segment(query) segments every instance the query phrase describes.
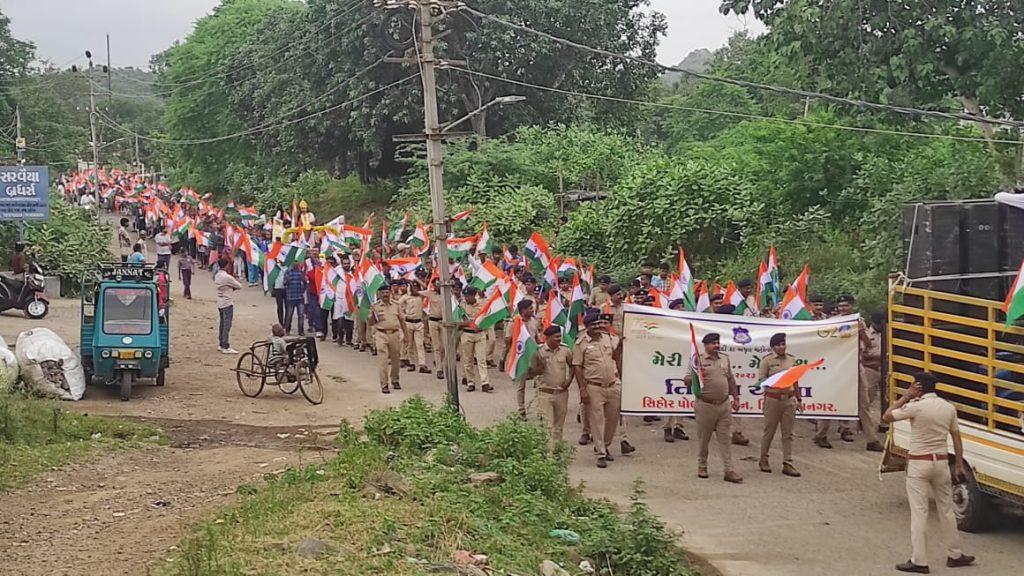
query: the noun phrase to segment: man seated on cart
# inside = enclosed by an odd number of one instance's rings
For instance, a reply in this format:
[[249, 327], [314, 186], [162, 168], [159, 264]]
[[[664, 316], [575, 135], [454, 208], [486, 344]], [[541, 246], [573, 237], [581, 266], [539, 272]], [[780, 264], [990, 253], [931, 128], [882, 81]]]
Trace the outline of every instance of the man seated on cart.
[[270, 340], [271, 347], [268, 359], [268, 367], [273, 367], [286, 366], [288, 362], [287, 343], [285, 339], [286, 331], [280, 323], [272, 325], [272, 336]]

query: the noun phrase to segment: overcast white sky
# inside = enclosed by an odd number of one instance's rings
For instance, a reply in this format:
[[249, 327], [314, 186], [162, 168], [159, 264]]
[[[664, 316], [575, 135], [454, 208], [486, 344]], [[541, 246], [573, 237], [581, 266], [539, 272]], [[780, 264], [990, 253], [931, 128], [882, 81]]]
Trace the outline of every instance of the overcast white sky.
[[[112, 65], [147, 68], [150, 56], [167, 48], [173, 41], [183, 39], [190, 31], [195, 21], [210, 11], [220, 0], [0, 0], [0, 10], [11, 19], [11, 27], [15, 37], [36, 43], [38, 56], [62, 66], [84, 61], [84, 50], [92, 50], [96, 64], [105, 59], [105, 33], [111, 33]], [[690, 51], [699, 48], [714, 49], [724, 44], [735, 31], [749, 28], [758, 33], [764, 28], [752, 18], [725, 17], [718, 13], [719, 0], [652, 0], [652, 7], [668, 16], [669, 31], [659, 51], [660, 61], [669, 64], [679, 63]]]

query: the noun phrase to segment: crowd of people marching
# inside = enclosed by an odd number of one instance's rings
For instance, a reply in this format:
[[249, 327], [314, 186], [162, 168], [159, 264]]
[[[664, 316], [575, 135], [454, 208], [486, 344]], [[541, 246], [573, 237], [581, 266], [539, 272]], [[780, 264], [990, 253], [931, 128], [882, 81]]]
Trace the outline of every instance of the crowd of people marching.
[[[491, 370], [503, 370], [513, 379], [519, 413], [525, 416], [528, 381], [534, 384], [554, 442], [562, 439], [570, 386], [575, 380], [582, 404], [580, 445], [594, 444], [600, 468], [614, 459], [609, 447], [617, 440], [624, 455], [635, 450], [628, 437], [628, 420], [619, 416], [623, 303], [681, 310], [808, 320], [855, 313], [855, 298], [846, 294], [827, 307], [823, 299], [808, 292], [809, 271], [806, 267], [790, 287], [780, 287], [776, 254], [772, 248], [755, 277], [721, 286], [695, 280], [681, 249], [674, 271], [644, 265], [628, 283], [618, 283], [571, 258], [555, 255], [542, 234], [534, 233], [522, 246], [494, 244], [484, 222], [473, 235], [446, 238], [456, 299], [449, 303], [459, 332], [451, 346], [445, 341], [442, 321], [443, 307], [434, 240], [425, 224], [410, 225], [408, 214], [401, 222], [374, 227], [373, 216], [357, 226], [339, 216], [321, 225], [303, 200], [261, 216], [256, 209], [229, 202], [222, 208], [187, 187], [176, 191], [140, 176], [113, 170], [109, 173], [69, 174], [59, 182], [71, 202], [92, 195], [98, 205], [120, 215], [117, 240], [123, 262], [149, 262], [145, 239], [155, 241], [157, 269], [168, 275], [172, 253], [179, 255], [176, 273], [189, 299], [193, 274], [209, 270], [217, 291], [220, 351], [229, 355], [234, 294], [244, 283], [264, 290], [276, 303], [277, 332], [296, 336], [309, 335], [379, 357], [380, 389], [385, 395], [401, 388], [400, 370], [417, 371], [445, 379], [445, 354], [456, 354], [460, 360], [460, 382], [466, 391], [492, 392]], [[881, 353], [882, 315], [874, 314], [862, 328], [860, 427], [868, 450], [881, 451], [877, 436], [878, 406], [882, 402]], [[712, 435], [717, 435], [728, 481], [743, 481], [731, 468], [729, 444], [749, 444], [738, 420], [717, 418], [705, 421], [696, 417], [701, 446], [700, 474], [707, 475], [707, 449]], [[768, 451], [777, 428], [782, 430], [783, 474], [798, 476], [791, 454], [793, 420], [800, 401], [795, 397], [778, 398], [784, 407], [772, 412], [762, 438], [761, 470], [770, 471]], [[829, 449], [833, 427], [842, 441], [853, 441], [855, 432], [848, 422], [818, 421], [814, 443]], [[721, 357], [714, 338], [705, 339], [705, 396], [710, 399], [716, 384], [714, 361]], [[681, 417], [661, 420], [666, 443], [689, 439]], [[731, 369], [721, 370], [720, 404], [735, 394]], [[771, 343], [778, 371], [787, 368], [784, 335]], [[450, 219], [466, 229], [472, 216], [468, 210]]]

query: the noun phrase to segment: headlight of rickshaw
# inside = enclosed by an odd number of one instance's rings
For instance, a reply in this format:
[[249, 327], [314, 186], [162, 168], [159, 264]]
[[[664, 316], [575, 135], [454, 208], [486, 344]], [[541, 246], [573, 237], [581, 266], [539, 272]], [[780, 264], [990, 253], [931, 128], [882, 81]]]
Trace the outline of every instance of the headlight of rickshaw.
[[135, 350], [134, 352], [134, 356], [137, 360], [138, 359], [142, 358], [143, 354], [142, 350]]
[[101, 351], [101, 358], [105, 359], [110, 357], [111, 355], [110, 349], [109, 351], [105, 349]]
[[153, 352], [150, 350], [146, 350], [144, 353], [144, 357], [148, 359], [152, 358], [153, 356]]

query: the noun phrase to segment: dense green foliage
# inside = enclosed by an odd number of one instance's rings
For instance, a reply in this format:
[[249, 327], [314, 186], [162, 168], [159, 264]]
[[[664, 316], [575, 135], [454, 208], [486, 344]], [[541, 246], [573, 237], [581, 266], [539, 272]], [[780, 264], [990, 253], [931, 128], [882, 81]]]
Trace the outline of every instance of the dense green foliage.
[[160, 441], [162, 435], [150, 425], [108, 419], [68, 412], [62, 409], [59, 401], [35, 398], [20, 392], [11, 392], [4, 383], [0, 381], [0, 493], [20, 486], [39, 473], [98, 449], [112, 449], [144, 441]]
[[[610, 504], [583, 498], [580, 489], [569, 485], [567, 472], [568, 454], [564, 446], [551, 455], [545, 431], [513, 418], [484, 429], [474, 429], [449, 408], [434, 408], [418, 397], [397, 408], [371, 412], [365, 422], [365, 440], [345, 422], [339, 434], [339, 455], [304, 469], [289, 469], [260, 485], [245, 485], [240, 503], [199, 528], [182, 544], [180, 556], [165, 571], [172, 575], [214, 575], [259, 572], [286, 575], [324, 571], [347, 575], [378, 574], [403, 575], [460, 572], [451, 562], [453, 552], [462, 549], [486, 555], [496, 573], [535, 574], [543, 559], [553, 560], [575, 572], [580, 556], [610, 573], [637, 576], [679, 576], [694, 574], [663, 524], [655, 518], [637, 496], [623, 517]], [[317, 537], [341, 552], [297, 561], [292, 548], [305, 536]], [[573, 546], [549, 535], [552, 529], [569, 529], [580, 535], [580, 542]], [[496, 472], [500, 477], [494, 483], [472, 484], [469, 476], [479, 472]]]

